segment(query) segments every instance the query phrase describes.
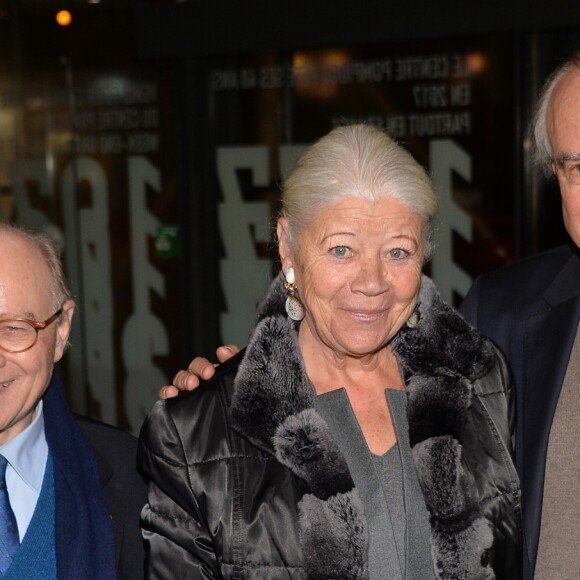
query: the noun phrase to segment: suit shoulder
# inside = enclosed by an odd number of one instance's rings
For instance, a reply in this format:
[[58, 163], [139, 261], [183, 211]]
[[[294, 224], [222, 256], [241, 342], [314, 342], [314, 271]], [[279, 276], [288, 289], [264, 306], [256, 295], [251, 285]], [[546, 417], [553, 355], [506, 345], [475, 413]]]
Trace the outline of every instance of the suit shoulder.
[[575, 250], [566, 244], [536, 255], [518, 260], [506, 266], [482, 275], [475, 280], [459, 308], [464, 317], [471, 323], [476, 326], [486, 335], [499, 342], [500, 347], [504, 347], [501, 337], [510, 332], [513, 325], [519, 316], [527, 316], [530, 311], [537, 308], [541, 298], [562, 272], [566, 271], [571, 267], [576, 268], [580, 277], [580, 260]]
[[74, 414], [76, 421], [83, 433], [89, 441], [91, 445], [105, 455], [111, 455], [107, 451], [114, 448], [114, 454], [130, 453], [134, 454], [137, 446], [137, 438], [133, 435], [117, 427], [89, 417]]
[[[112, 497], [120, 490], [126, 497], [123, 501], [127, 501], [127, 497], [131, 496], [133, 501], [137, 502], [142, 501], [146, 494], [146, 486], [137, 468], [137, 438], [131, 434], [116, 427], [85, 416], [75, 415], [76, 422], [92, 448], [96, 460], [105, 497], [110, 509], [114, 509], [116, 499]], [[115, 482], [114, 486], [107, 485], [111, 481]]]
[[538, 272], [548, 277], [551, 273], [556, 272], [561, 269], [566, 262], [575, 254], [570, 246], [566, 245], [562, 245], [540, 253], [520, 259], [498, 269], [482, 275], [481, 279], [494, 279], [495, 281], [512, 277], [517, 277], [523, 274], [529, 273]]
[[119, 428], [85, 416], [75, 415], [76, 422], [88, 441], [94, 452], [102, 479], [108, 477], [113, 473], [118, 477], [122, 477], [132, 481], [139, 482], [141, 478], [138, 474], [136, 461], [138, 441], [135, 436]]

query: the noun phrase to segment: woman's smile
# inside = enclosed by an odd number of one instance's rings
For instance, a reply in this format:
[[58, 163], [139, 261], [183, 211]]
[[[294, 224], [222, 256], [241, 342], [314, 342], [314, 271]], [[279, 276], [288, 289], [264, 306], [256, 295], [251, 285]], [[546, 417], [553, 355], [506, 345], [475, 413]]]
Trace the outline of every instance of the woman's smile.
[[339, 310], [342, 310], [356, 320], [362, 322], [375, 322], [384, 318], [385, 314], [387, 313], [387, 309], [369, 309], [345, 308]]

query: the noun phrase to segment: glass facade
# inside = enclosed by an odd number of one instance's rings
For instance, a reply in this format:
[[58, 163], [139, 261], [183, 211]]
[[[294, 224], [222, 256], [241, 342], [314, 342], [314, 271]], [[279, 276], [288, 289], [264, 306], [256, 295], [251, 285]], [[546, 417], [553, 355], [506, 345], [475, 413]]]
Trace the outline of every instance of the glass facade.
[[152, 34], [151, 16], [138, 18], [140, 8], [153, 2], [73, 3], [69, 27], [56, 24], [54, 3], [5, 1], [0, 19], [0, 218], [50, 232], [59, 242], [78, 307], [71, 345], [62, 367], [73, 408], [136, 432], [159, 390], [195, 353], [210, 355], [223, 340], [244, 344], [260, 297], [277, 268], [272, 233], [281, 181], [302, 149], [337, 125], [354, 122], [377, 123], [408, 148], [431, 174], [441, 199], [436, 253], [428, 269], [446, 299], [457, 305], [476, 275], [563, 240], [557, 191], [529, 165], [526, 128], [538, 88], [555, 63], [577, 43], [580, 31], [506, 31], [414, 38], [411, 32], [404, 37], [354, 44], [336, 34], [321, 33], [317, 46], [296, 39], [291, 46], [252, 47], [236, 50], [234, 42], [221, 50], [184, 49], [183, 29], [176, 29], [174, 42], [168, 44], [167, 26], [155, 11], [159, 35]]

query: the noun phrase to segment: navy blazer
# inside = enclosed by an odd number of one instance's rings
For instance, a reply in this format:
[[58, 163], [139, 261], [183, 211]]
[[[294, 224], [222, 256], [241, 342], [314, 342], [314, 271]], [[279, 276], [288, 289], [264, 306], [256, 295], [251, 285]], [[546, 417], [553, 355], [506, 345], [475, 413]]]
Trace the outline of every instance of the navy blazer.
[[114, 537], [118, 580], [137, 580], [144, 577], [145, 550], [139, 523], [140, 513], [147, 500], [147, 485], [138, 472], [136, 462], [137, 438], [113, 426], [81, 416], [75, 416], [77, 423], [93, 449], [99, 470], [101, 490], [111, 514]]
[[524, 580], [532, 579], [538, 550], [546, 459], [550, 430], [580, 319], [580, 258], [575, 247], [564, 245], [538, 255], [518, 261], [508, 266], [484, 275], [476, 280], [460, 308], [461, 314], [495, 342], [506, 356], [515, 382], [517, 403], [516, 462], [522, 489], [524, 545]]

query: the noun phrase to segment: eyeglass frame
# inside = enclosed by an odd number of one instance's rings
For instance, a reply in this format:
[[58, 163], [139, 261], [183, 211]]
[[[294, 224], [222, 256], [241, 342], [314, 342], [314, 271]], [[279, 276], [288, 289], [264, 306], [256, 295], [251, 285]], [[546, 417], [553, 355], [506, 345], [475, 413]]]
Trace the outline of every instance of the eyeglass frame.
[[573, 171], [570, 171], [570, 176], [566, 171], [566, 165], [571, 161], [571, 165], [570, 169], [572, 169], [574, 165], [580, 166], [580, 159], [578, 155], [563, 155], [558, 158], [553, 159], [553, 164], [555, 171], [560, 173], [569, 183], [575, 186], [580, 185], [580, 172], [576, 172], [576, 177], [571, 177]]
[[60, 316], [63, 312], [63, 307], [60, 307], [55, 313], [44, 321], [41, 322], [25, 318], [12, 318], [0, 319], [0, 324], [6, 322], [14, 321], [27, 323], [29, 325], [35, 330], [35, 337], [31, 345], [21, 350], [12, 350], [4, 348], [0, 343], [0, 349], [11, 354], [16, 354], [24, 352], [32, 348], [36, 343], [38, 339], [38, 331], [46, 328]]

